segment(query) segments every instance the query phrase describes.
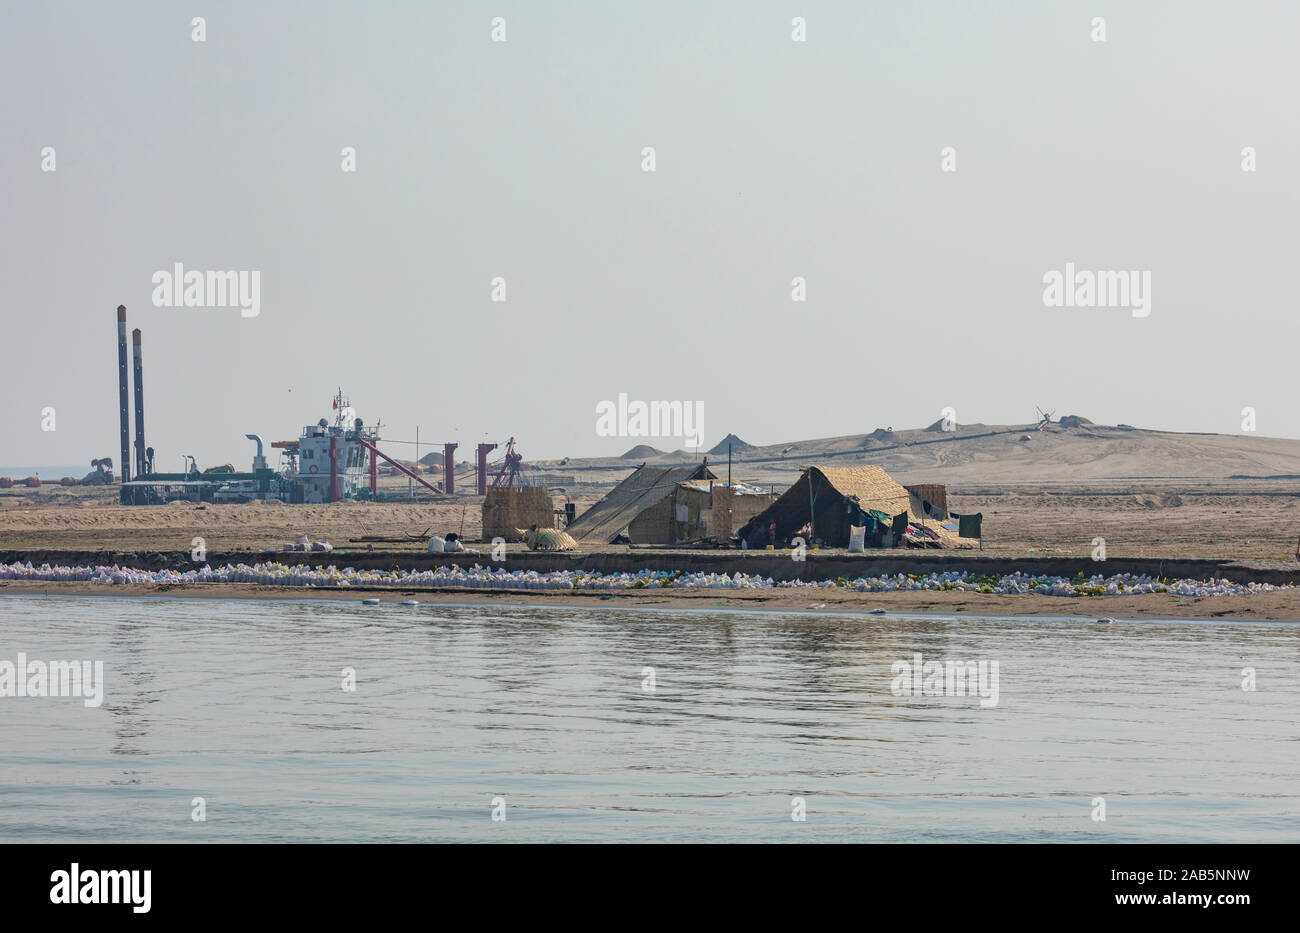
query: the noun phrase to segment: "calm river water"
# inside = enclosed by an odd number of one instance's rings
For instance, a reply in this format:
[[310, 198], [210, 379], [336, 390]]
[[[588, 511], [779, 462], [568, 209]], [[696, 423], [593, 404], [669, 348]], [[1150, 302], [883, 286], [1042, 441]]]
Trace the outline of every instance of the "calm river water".
[[[0, 841], [1179, 841], [1296, 841], [1300, 836], [1300, 625], [1279, 624], [951, 619], [645, 610], [609, 604], [581, 609], [378, 605], [347, 601], [0, 597], [0, 663], [27, 659], [103, 661], [105, 697], [97, 709], [74, 697], [0, 696]], [[892, 664], [922, 660], [998, 662], [997, 705], [982, 705], [978, 696], [894, 695]], [[345, 668], [355, 671], [355, 690], [343, 690]], [[1255, 690], [1242, 690], [1246, 668], [1254, 670]]]

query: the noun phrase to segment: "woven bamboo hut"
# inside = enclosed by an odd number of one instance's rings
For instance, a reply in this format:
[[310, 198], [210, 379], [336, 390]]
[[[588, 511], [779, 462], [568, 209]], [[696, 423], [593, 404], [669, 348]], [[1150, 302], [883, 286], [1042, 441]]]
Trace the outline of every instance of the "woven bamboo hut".
[[546, 487], [536, 486], [519, 487], [495, 487], [489, 488], [482, 506], [482, 537], [487, 541], [499, 536], [510, 542], [523, 541], [523, 530], [536, 526], [540, 529], [549, 529], [555, 526], [554, 508], [551, 497]]

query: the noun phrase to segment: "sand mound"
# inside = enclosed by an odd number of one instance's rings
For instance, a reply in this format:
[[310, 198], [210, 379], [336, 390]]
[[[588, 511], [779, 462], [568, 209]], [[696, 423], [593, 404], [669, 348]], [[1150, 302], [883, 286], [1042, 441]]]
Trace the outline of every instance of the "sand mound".
[[1068, 415], [1060, 418], [1058, 423], [1061, 427], [1070, 428], [1074, 428], [1092, 425], [1095, 423], [1083, 416], [1073, 415]]
[[663, 452], [649, 445], [642, 444], [634, 447], [621, 455], [620, 459], [639, 460], [660, 456]]
[[734, 454], [753, 449], [753, 445], [748, 444], [742, 440], [733, 433], [729, 433], [724, 439], [707, 452], [710, 455], [726, 455], [730, 446], [730, 451]]

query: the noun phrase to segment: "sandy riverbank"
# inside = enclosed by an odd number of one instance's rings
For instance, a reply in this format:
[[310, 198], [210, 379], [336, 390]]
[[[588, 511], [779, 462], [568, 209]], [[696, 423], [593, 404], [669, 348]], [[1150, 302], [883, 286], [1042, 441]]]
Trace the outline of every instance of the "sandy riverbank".
[[[1105, 538], [1109, 557], [1199, 558], [1293, 561], [1300, 531], [1300, 481], [1228, 481], [1162, 485], [1125, 483], [1004, 486], [952, 491], [951, 500], [954, 510], [984, 514], [984, 554], [1021, 557], [1054, 556], [1086, 557], [1093, 552], [1095, 538]], [[27, 549], [188, 551], [194, 538], [202, 537], [209, 551], [259, 551], [294, 540], [298, 533], [330, 541], [336, 550], [399, 549], [423, 550], [426, 532], [456, 532], [471, 543], [481, 536], [481, 498], [472, 495], [434, 502], [341, 502], [328, 505], [290, 505], [268, 502], [232, 506], [178, 502], [163, 506], [124, 507], [113, 502], [114, 490], [102, 488], [46, 486], [35, 489], [11, 489], [0, 492], [0, 550]], [[581, 513], [606, 490], [586, 489], [572, 497]], [[592, 541], [583, 550], [614, 550], [617, 546]], [[370, 546], [363, 538], [387, 540]]]
[[724, 591], [715, 589], [593, 591], [573, 590], [534, 592], [407, 588], [325, 588], [275, 587], [250, 584], [103, 584], [8, 581], [0, 583], [0, 596], [51, 596], [224, 598], [247, 599], [328, 599], [359, 602], [362, 598], [378, 598], [389, 604], [411, 599], [430, 604], [470, 604], [490, 606], [572, 606], [641, 607], [798, 612], [804, 611], [865, 613], [878, 608], [891, 612], [1010, 617], [1057, 617], [1137, 619], [1208, 619], [1254, 621], [1300, 621], [1300, 590], [1250, 595], [1196, 598], [1156, 594], [1077, 598], [1055, 597], [1034, 594], [1012, 595], [916, 591], [865, 593], [829, 589]]

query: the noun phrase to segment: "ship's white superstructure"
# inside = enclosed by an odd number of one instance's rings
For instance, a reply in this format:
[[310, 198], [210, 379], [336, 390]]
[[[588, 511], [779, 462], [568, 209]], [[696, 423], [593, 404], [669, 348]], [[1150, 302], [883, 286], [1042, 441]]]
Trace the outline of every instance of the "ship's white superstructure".
[[377, 430], [365, 426], [340, 390], [333, 401], [334, 419], [332, 424], [324, 417], [315, 425], [305, 426], [298, 441], [276, 444], [281, 450], [281, 498], [290, 503], [322, 503], [331, 501], [331, 480], [337, 475], [337, 496], [343, 498], [353, 497], [369, 489], [369, 476], [373, 452], [361, 440], [372, 444], [378, 440]]

